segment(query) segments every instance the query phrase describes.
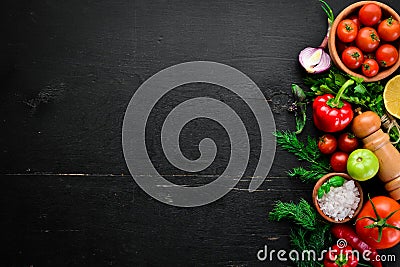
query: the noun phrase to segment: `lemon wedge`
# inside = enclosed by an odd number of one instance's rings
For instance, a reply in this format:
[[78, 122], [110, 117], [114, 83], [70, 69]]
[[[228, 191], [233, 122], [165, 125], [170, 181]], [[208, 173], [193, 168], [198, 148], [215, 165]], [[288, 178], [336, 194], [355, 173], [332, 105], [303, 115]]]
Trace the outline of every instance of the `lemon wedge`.
[[389, 80], [386, 85], [384, 90], [383, 97], [385, 107], [388, 112], [389, 113], [393, 116], [399, 119], [400, 119], [400, 75], [397, 75]]

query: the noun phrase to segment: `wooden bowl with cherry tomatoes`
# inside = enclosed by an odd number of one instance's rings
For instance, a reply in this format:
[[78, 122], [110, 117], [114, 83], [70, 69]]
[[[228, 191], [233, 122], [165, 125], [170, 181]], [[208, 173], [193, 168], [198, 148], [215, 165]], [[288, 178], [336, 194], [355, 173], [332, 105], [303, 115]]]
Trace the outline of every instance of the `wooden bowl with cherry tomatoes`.
[[351, 75], [362, 78], [367, 82], [373, 82], [378, 81], [387, 77], [397, 70], [400, 65], [399, 55], [400, 47], [400, 16], [389, 6], [380, 2], [374, 1], [361, 1], [350, 5], [343, 10], [335, 19], [330, 30], [328, 44], [329, 50], [332, 60], [337, 67], [343, 71]]

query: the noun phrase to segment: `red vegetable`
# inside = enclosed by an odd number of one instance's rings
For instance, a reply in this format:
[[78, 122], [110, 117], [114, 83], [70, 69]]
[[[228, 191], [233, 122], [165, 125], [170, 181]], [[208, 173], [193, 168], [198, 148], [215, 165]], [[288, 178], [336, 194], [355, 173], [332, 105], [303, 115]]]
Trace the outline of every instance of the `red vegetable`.
[[374, 77], [379, 71], [379, 65], [376, 60], [371, 58], [366, 58], [368, 59], [365, 59], [362, 65], [362, 73], [367, 77]]
[[337, 245], [334, 245], [327, 253], [325, 256], [324, 263], [324, 267], [356, 267], [358, 264], [358, 258], [353, 255], [351, 246], [347, 246], [342, 248]]
[[360, 67], [364, 60], [364, 56], [362, 52], [359, 48], [354, 46], [351, 46], [347, 48], [342, 52], [342, 60], [345, 65], [349, 68], [354, 70]]
[[362, 24], [366, 26], [372, 26], [378, 23], [380, 20], [382, 16], [382, 12], [381, 8], [377, 5], [373, 3], [368, 3], [370, 4], [365, 4], [359, 11], [359, 19], [361, 23]]
[[385, 249], [393, 247], [400, 242], [400, 204], [393, 199], [385, 196], [378, 196], [373, 198], [367, 203], [366, 203], [358, 216], [356, 224], [356, 232], [361, 238], [371, 246], [377, 249]]
[[365, 27], [360, 29], [356, 38], [356, 46], [364, 52], [371, 52], [375, 51], [378, 47], [380, 43], [380, 39], [375, 29], [370, 27]]
[[378, 33], [382, 40], [392, 42], [390, 41], [395, 41], [400, 35], [400, 26], [399, 22], [391, 17], [389, 17], [389, 18], [381, 22], [378, 27]]
[[383, 44], [377, 49], [376, 54], [376, 59], [380, 66], [385, 67], [389, 67], [393, 65], [397, 62], [398, 58], [398, 51], [393, 45], [389, 44]]
[[340, 150], [344, 152], [349, 153], [353, 151], [358, 148], [359, 144], [359, 142], [357, 138], [354, 134], [346, 132], [346, 133], [341, 134], [338, 139], [338, 146]]
[[326, 134], [319, 138], [318, 145], [319, 150], [324, 154], [331, 154], [336, 150], [337, 146], [337, 141], [335, 137], [333, 135], [329, 134]]
[[352, 85], [354, 81], [350, 79], [344, 83], [335, 97], [331, 94], [326, 94], [318, 97], [314, 100], [313, 105], [313, 118], [315, 126], [319, 129], [325, 132], [336, 132], [340, 131], [344, 129], [349, 125], [353, 118], [354, 114], [351, 106], [348, 102], [340, 100], [341, 96], [348, 86]]
[[341, 151], [337, 151], [331, 156], [330, 160], [330, 164], [332, 168], [335, 172], [345, 172], [347, 168], [347, 163], [349, 155], [346, 153]]
[[378, 255], [378, 252], [373, 248], [359, 238], [355, 232], [349, 225], [343, 224], [334, 224], [332, 228], [331, 229], [332, 234], [337, 238], [346, 240], [348, 244], [358, 251], [359, 251], [360, 255], [370, 252], [370, 254], [368, 255], [364, 255], [367, 256], [370, 260], [370, 262], [373, 267], [382, 267], [382, 264]]
[[353, 21], [349, 19], [344, 19], [346, 20], [341, 21], [337, 27], [337, 35], [339, 39], [343, 42], [348, 43], [353, 41], [356, 39], [358, 31], [358, 27], [356, 23]]

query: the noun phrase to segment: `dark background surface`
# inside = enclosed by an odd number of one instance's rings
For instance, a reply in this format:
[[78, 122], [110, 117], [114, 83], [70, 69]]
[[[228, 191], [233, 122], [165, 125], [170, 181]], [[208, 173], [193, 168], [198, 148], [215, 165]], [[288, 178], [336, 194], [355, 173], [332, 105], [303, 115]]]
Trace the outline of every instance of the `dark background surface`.
[[[245, 73], [259, 86], [273, 111], [277, 129], [294, 129], [294, 117], [286, 111], [291, 100], [290, 83], [300, 83], [304, 74], [297, 61], [298, 52], [305, 46], [318, 46], [326, 31], [326, 18], [317, 0], [301, 1], [290, 0], [270, 1], [132, 1], [126, 0], [108, 1], [22, 1], [2, 1], [1, 23], [2, 35], [0, 59], [2, 88], [0, 97], [1, 135], [1, 167], [0, 200], [2, 249], [1, 266], [74, 266], [199, 265], [248, 266], [259, 265], [255, 253], [266, 245], [273, 249], [288, 249], [290, 224], [267, 222], [267, 215], [276, 199], [299, 201], [300, 196], [310, 200], [311, 186], [287, 177], [286, 171], [299, 164], [293, 156], [278, 149], [273, 166], [266, 180], [255, 193], [246, 192], [252, 174], [246, 175], [231, 192], [216, 202], [197, 208], [179, 208], [163, 204], [151, 198], [138, 187], [130, 175], [123, 156], [121, 142], [121, 128], [125, 110], [136, 89], [153, 74], [169, 66], [187, 61], [206, 60], [227, 64]], [[181, 178], [196, 183], [207, 183], [224, 170], [229, 154], [201, 174], [192, 176], [176, 176], [176, 170], [162, 160], [162, 147], [156, 146], [159, 133], [152, 131], [148, 138], [149, 152], [161, 173], [178, 184]], [[190, 157], [196, 158], [198, 141], [205, 136], [212, 136], [221, 151], [229, 151], [229, 141], [219, 126], [200, 119], [182, 138], [182, 150]], [[226, 97], [217, 86], [192, 83], [183, 87], [157, 108], [161, 113], [180, 101], [196, 96], [203, 91], [219, 99]], [[330, 1], [335, 14], [353, 1]], [[383, 1], [400, 11], [400, 1]], [[316, 134], [310, 120], [304, 134]], [[162, 122], [156, 118], [148, 126], [157, 128]], [[251, 160], [248, 168], [253, 170], [258, 160]], [[388, 252], [400, 257], [399, 248]], [[233, 101], [233, 105], [240, 109], [240, 103]], [[280, 263], [276, 266], [286, 266], [290, 263]], [[397, 262], [384, 266], [398, 266]], [[256, 138], [250, 133], [250, 142]]]

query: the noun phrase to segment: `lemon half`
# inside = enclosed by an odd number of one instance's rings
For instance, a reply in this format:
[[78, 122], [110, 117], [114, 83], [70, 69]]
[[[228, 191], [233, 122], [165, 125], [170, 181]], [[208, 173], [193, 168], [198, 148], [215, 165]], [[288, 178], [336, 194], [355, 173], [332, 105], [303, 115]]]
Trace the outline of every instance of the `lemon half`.
[[388, 112], [389, 113], [393, 116], [399, 119], [400, 119], [400, 75], [397, 75], [389, 80], [386, 85], [384, 90], [383, 97], [385, 107]]

